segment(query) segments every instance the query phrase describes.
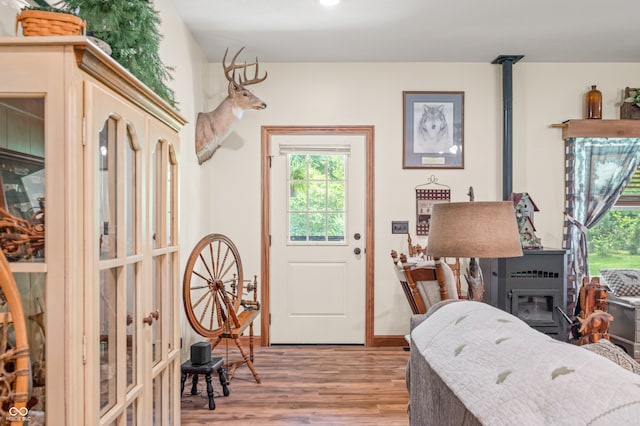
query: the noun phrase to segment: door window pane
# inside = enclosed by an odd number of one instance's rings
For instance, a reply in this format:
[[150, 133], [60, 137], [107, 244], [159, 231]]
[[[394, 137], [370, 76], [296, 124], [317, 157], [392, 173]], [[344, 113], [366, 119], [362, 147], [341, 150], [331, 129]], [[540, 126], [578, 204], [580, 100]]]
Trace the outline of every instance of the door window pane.
[[136, 405], [136, 401], [127, 407], [126, 414], [126, 420], [125, 424], [128, 426], [133, 426], [137, 425]]
[[168, 347], [170, 351], [173, 347], [174, 323], [173, 318], [175, 313], [174, 310], [174, 296], [171, 283], [172, 283], [174, 275], [174, 269], [177, 259], [177, 255], [175, 253], [167, 255], [167, 279], [166, 294], [168, 301], [168, 310], [163, 317], [163, 321], [169, 329], [168, 332]]
[[326, 215], [322, 213], [308, 213], [309, 225], [309, 231], [308, 235], [309, 237], [309, 241], [326, 241]]
[[[178, 406], [174, 403], [175, 399], [169, 398], [169, 408], [168, 413], [169, 411], [168, 425], [178, 424], [175, 419], [177, 417], [177, 413], [179, 413], [180, 408], [179, 404]], [[169, 389], [177, 389], [180, 384], [175, 382], [174, 366], [180, 365], [172, 361], [169, 365], [168, 371]]]
[[168, 245], [174, 245], [173, 224], [173, 214], [174, 216], [173, 208], [174, 204], [173, 183], [173, 174], [175, 167], [169, 162], [167, 162], [166, 169], [167, 176], [166, 183], [166, 227], [167, 241]]
[[150, 224], [152, 243], [152, 248], [156, 248], [160, 247], [159, 242], [160, 234], [158, 228], [158, 218], [159, 210], [158, 201], [159, 195], [158, 191], [160, 187], [160, 175], [161, 171], [162, 143], [156, 143], [150, 163], [151, 163], [150, 178], [151, 185], [150, 192], [150, 205], [152, 209], [150, 216]]
[[44, 129], [45, 111], [43, 98], [27, 98], [19, 97], [17, 98], [5, 97], [0, 99], [0, 146], [9, 150], [40, 157], [44, 156]]
[[346, 201], [346, 155], [304, 154], [288, 154], [289, 179], [288, 184], [288, 204], [289, 242], [344, 242], [346, 231], [345, 215]]
[[162, 424], [162, 400], [163, 396], [162, 387], [162, 375], [158, 374], [153, 380], [153, 412], [152, 416], [154, 425]]
[[291, 241], [306, 241], [308, 232], [307, 229], [307, 213], [290, 213], [289, 218], [290, 227], [289, 234], [290, 232], [289, 239]]
[[310, 181], [308, 185], [309, 187], [309, 195], [308, 210], [312, 211], [314, 210], [321, 211], [326, 209], [327, 189], [327, 185], [325, 181]]
[[99, 325], [99, 348], [100, 362], [99, 366], [100, 386], [100, 403], [101, 415], [103, 414], [116, 403], [117, 375], [117, 332], [116, 323], [117, 301], [117, 269], [111, 268], [100, 272], [100, 281], [99, 285], [100, 293], [99, 316], [100, 320]]
[[344, 241], [345, 217], [345, 213], [327, 213], [327, 219], [328, 241]]
[[[45, 315], [46, 303], [46, 273], [13, 273], [23, 307], [24, 317], [27, 318], [26, 327], [31, 367], [32, 382], [30, 384], [30, 396], [37, 399], [37, 404], [29, 409], [46, 413], [46, 401], [45, 397], [46, 387], [46, 346], [47, 342], [45, 337], [47, 327]], [[5, 302], [0, 304], [0, 312], [12, 313], [9, 304]], [[9, 325], [9, 343], [14, 342], [14, 332], [13, 327]], [[4, 371], [11, 373], [14, 361], [10, 361], [5, 366], [10, 368]], [[5, 324], [0, 319], [0, 337]], [[55, 369], [55, 365], [51, 364], [48, 366]], [[9, 356], [7, 351], [4, 356]], [[54, 321], [54, 327], [58, 325]], [[26, 421], [24, 425], [30, 425]], [[3, 390], [9, 391], [8, 387]]]
[[45, 174], [44, 163], [42, 158], [0, 148], [0, 206], [4, 211], [2, 215], [3, 222], [7, 224], [19, 222], [20, 226], [6, 226], [3, 239], [3, 247], [5, 255], [10, 262], [44, 258], [45, 200]]
[[328, 202], [327, 209], [331, 211], [345, 211], [345, 186], [343, 181], [341, 182], [329, 182], [327, 194], [328, 194]]
[[132, 134], [127, 130], [127, 138], [125, 160], [125, 179], [126, 183], [123, 186], [125, 193], [125, 206], [126, 212], [125, 216], [126, 236], [126, 255], [132, 255], [136, 253], [137, 230], [136, 199], [137, 187], [136, 150], [134, 150], [132, 143]]
[[127, 307], [126, 312], [126, 344], [127, 348], [126, 363], [127, 378], [126, 376], [127, 390], [137, 383], [135, 375], [137, 363], [137, 348], [136, 344], [138, 323], [134, 322], [134, 318], [137, 318], [136, 305], [136, 265], [131, 264], [126, 266], [126, 278], [127, 282], [126, 303]]
[[299, 181], [305, 181], [307, 178], [307, 156], [303, 154], [290, 154], [289, 157], [289, 171], [290, 181], [294, 182]]
[[292, 181], [290, 184], [289, 199], [290, 211], [307, 211], [307, 185], [306, 181]]
[[[164, 256], [154, 257], [154, 264], [152, 270], [151, 292], [152, 302], [152, 312], [161, 312], [162, 300], [162, 288], [164, 280], [164, 277], [162, 273], [162, 267]], [[157, 319], [152, 324], [152, 345], [153, 361], [154, 365], [162, 359], [162, 332], [163, 316], [159, 315]]]
[[109, 118], [105, 123], [99, 135], [99, 148], [97, 152], [99, 168], [98, 177], [99, 205], [99, 224], [98, 233], [100, 252], [100, 259], [112, 259], [116, 257], [117, 253], [117, 213], [118, 209], [117, 200], [117, 145], [116, 120]]
[[345, 155], [332, 155], [328, 156], [329, 160], [328, 165], [328, 176], [330, 180], [344, 181], [345, 177]]
[[323, 180], [326, 176], [326, 163], [327, 155], [307, 155], [309, 169], [308, 171], [310, 180], [319, 179]]

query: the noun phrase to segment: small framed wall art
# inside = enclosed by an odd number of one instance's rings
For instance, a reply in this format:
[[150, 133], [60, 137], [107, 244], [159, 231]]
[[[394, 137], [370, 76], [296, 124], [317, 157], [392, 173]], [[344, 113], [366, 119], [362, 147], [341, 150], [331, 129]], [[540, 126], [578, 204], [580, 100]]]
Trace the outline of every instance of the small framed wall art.
[[403, 168], [463, 169], [464, 163], [464, 92], [415, 92], [403, 91]]

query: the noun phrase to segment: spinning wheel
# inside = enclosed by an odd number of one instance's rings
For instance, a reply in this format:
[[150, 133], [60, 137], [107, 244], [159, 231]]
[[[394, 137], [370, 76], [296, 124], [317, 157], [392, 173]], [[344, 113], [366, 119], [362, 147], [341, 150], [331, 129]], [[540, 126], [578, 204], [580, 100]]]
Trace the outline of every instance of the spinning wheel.
[[[238, 365], [247, 363], [256, 381], [260, 384], [260, 379], [253, 367], [253, 321], [260, 312], [256, 291], [257, 287], [256, 278], [246, 286], [246, 290], [253, 293], [253, 300], [243, 300], [244, 282], [241, 262], [237, 248], [229, 238], [221, 234], [209, 234], [198, 242], [191, 253], [186, 265], [183, 283], [183, 298], [186, 315], [191, 325], [196, 332], [212, 341], [212, 350], [216, 347], [222, 339], [233, 339], [243, 357], [241, 361], [227, 362], [227, 366], [232, 366], [232, 373]], [[249, 325], [250, 354], [245, 353], [239, 338]], [[245, 308], [240, 312], [241, 307]]]
[[237, 312], [240, 307], [243, 288], [243, 275], [241, 261], [236, 247], [228, 237], [220, 234], [210, 234], [201, 239], [194, 248], [188, 260], [185, 270], [183, 289], [183, 295], [184, 305], [188, 320], [196, 332], [204, 337], [211, 338], [219, 336], [224, 330], [224, 326], [228, 316], [227, 305]]
[[[9, 420], [14, 424], [21, 424], [28, 411], [26, 407], [29, 389], [29, 372], [30, 366], [29, 351], [24, 313], [20, 296], [8, 263], [4, 255], [0, 254], [0, 286], [2, 299], [6, 302], [5, 310], [0, 315], [0, 418]], [[12, 327], [15, 334], [15, 345], [8, 345], [8, 336], [10, 332], [9, 327]]]

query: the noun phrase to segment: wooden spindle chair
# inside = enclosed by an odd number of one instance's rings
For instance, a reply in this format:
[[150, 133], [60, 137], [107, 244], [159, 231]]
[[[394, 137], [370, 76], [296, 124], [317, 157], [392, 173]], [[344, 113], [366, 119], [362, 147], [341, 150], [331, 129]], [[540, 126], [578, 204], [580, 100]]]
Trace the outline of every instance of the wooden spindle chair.
[[457, 294], [450, 294], [446, 284], [446, 274], [443, 266], [444, 262], [438, 258], [434, 259], [433, 265], [412, 265], [408, 263], [405, 255], [392, 250], [391, 254], [400, 283], [411, 309], [413, 314], [424, 314], [434, 301], [424, 300], [427, 295], [427, 290], [423, 287], [421, 292], [421, 286], [427, 285], [428, 281], [437, 283], [440, 300], [445, 300], [453, 298], [457, 298]]

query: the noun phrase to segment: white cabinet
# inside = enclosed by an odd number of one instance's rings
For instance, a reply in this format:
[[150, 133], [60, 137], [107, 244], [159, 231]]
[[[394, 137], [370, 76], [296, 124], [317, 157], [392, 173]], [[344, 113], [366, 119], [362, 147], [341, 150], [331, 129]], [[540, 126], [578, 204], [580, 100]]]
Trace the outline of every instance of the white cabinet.
[[45, 204], [44, 249], [15, 256], [11, 264], [25, 307], [34, 380], [32, 390], [38, 401], [28, 415], [43, 416], [48, 425], [75, 424], [176, 424], [179, 417], [179, 292], [177, 207], [179, 130], [187, 121], [119, 65], [83, 37], [20, 37], [0, 39], [0, 161], [0, 177], [3, 181], [0, 207], [25, 216], [38, 212]]

